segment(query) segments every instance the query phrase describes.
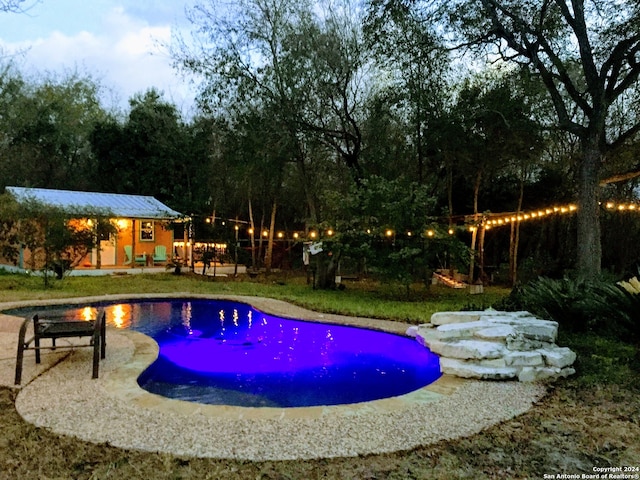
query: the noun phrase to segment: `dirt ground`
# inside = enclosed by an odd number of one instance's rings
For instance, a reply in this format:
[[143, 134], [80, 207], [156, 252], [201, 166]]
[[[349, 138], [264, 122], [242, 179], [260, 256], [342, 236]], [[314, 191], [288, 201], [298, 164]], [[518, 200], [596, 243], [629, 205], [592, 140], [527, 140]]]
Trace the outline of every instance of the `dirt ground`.
[[185, 458], [157, 454], [123, 450], [106, 445], [96, 445], [53, 434], [24, 422], [14, 408], [15, 391], [0, 387], [0, 479], [252, 479], [421, 479], [542, 478], [546, 475], [594, 473], [594, 467], [640, 467], [640, 388], [637, 383], [583, 386], [571, 379], [558, 382], [532, 410], [510, 421], [493, 427], [471, 437], [392, 454], [308, 461], [256, 462]]

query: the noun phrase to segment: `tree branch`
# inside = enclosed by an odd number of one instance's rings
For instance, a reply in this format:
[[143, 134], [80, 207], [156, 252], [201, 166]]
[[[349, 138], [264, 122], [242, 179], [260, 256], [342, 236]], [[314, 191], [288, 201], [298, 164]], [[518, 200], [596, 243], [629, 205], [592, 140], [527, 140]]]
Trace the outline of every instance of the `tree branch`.
[[601, 186], [605, 186], [612, 183], [616, 183], [628, 180], [635, 178], [640, 177], [640, 170], [635, 170], [628, 172], [614, 175], [610, 177], [601, 180], [599, 184]]

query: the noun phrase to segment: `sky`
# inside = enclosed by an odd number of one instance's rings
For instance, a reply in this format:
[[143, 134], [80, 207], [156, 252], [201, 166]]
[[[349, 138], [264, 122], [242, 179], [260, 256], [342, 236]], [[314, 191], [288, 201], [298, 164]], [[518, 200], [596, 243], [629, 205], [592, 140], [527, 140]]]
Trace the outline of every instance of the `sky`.
[[179, 30], [187, 33], [189, 26], [184, 9], [191, 5], [192, 1], [162, 0], [26, 0], [27, 11], [21, 14], [0, 12], [0, 48], [4, 58], [13, 58], [23, 73], [32, 74], [64, 73], [71, 71], [89, 74], [105, 88], [104, 106], [128, 109], [128, 100], [133, 95], [154, 87], [163, 92], [165, 99], [176, 104], [179, 110], [186, 114], [193, 108], [193, 90], [179, 73], [172, 68], [166, 45], [170, 43], [172, 32]]

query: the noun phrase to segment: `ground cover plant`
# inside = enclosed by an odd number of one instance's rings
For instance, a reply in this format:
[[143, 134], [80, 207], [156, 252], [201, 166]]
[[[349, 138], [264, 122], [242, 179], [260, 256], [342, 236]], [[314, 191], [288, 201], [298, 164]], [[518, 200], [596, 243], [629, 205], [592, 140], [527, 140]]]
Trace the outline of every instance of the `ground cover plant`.
[[[304, 461], [254, 462], [191, 458], [124, 450], [101, 444], [93, 444], [54, 434], [24, 422], [14, 409], [15, 390], [0, 387], [0, 478], [83, 479], [321, 479], [368, 479], [543, 478], [544, 474], [570, 474], [593, 473], [593, 467], [640, 466], [640, 369], [636, 346], [588, 332], [562, 332], [558, 342], [578, 352], [577, 375], [550, 386], [548, 395], [525, 414], [469, 437], [390, 454]], [[281, 298], [321, 310], [340, 311], [340, 304], [373, 317], [408, 318], [417, 323], [434, 309], [471, 307], [475, 304], [492, 302], [507, 293], [503, 290], [491, 293], [482, 300], [463, 291], [416, 288], [412, 301], [405, 301], [405, 288], [372, 282], [354, 283], [342, 291], [314, 291], [300, 278], [272, 277], [255, 281], [207, 281], [201, 277], [165, 275], [67, 279], [46, 290], [39, 280], [23, 276], [1, 275], [0, 280], [0, 301], [114, 293], [186, 291], [257, 295]], [[402, 306], [398, 315], [389, 314]]]

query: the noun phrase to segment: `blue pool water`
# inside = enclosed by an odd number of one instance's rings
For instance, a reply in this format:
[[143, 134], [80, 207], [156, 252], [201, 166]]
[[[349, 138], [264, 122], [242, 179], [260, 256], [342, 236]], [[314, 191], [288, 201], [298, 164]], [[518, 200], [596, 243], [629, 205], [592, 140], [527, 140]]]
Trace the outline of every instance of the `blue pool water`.
[[[160, 346], [159, 358], [137, 379], [140, 386], [148, 391], [168, 397], [202, 403], [260, 407], [294, 407], [356, 403], [405, 394], [431, 383], [441, 376], [438, 357], [412, 339], [388, 333], [352, 327], [285, 319], [263, 313], [246, 304], [216, 300], [196, 299], [174, 300], [162, 301], [137, 301], [121, 304], [104, 305], [108, 323], [119, 328], [130, 328], [153, 337]], [[67, 307], [46, 308], [49, 315], [93, 318], [97, 305], [83, 308]]]

